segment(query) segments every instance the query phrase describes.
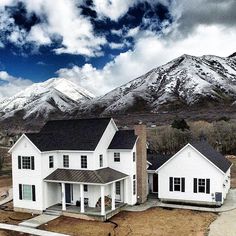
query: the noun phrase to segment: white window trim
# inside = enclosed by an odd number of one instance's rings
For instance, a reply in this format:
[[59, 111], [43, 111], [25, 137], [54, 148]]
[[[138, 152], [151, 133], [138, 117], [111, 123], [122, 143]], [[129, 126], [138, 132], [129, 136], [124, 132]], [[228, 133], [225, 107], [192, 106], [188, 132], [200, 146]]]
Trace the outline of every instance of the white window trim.
[[[31, 169], [31, 163], [32, 165], [31, 160], [31, 156], [21, 156], [21, 163], [22, 169], [29, 170]], [[29, 168], [24, 168], [23, 161], [24, 158], [29, 158]]]
[[[22, 200], [31, 201], [32, 201], [33, 196], [31, 195], [33, 195], [32, 192], [32, 185], [24, 184], [22, 184]], [[23, 192], [26, 190], [24, 189], [25, 187], [30, 188], [27, 190], [31, 190], [27, 193]], [[25, 198], [25, 194], [28, 195], [26, 194], [30, 194], [28, 198]]]
[[[69, 168], [70, 165], [69, 164], [69, 155], [63, 155], [63, 167], [65, 168]], [[65, 163], [68, 164], [68, 166], [66, 165], [65, 167]], [[66, 162], [65, 159], [65, 158], [67, 158]], [[67, 162], [67, 160], [68, 160], [68, 161]]]
[[120, 162], [120, 152], [114, 152], [114, 162]]
[[[88, 158], [87, 158], [87, 155], [81, 155], [81, 167], [82, 169], [87, 169], [88, 168]], [[84, 167], [84, 165], [87, 167]], [[86, 158], [84, 159], [84, 158]], [[84, 164], [84, 165], [83, 165]], [[85, 164], [86, 164], [86, 165]]]

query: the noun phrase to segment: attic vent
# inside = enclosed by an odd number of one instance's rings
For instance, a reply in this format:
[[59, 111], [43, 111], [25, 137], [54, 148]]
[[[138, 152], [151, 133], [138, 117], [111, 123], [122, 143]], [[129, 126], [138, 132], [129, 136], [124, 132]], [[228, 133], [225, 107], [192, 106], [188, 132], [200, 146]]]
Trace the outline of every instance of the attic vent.
[[27, 143], [25, 141], [24, 146], [26, 149], [27, 147]]
[[190, 159], [191, 155], [191, 152], [188, 152], [188, 156]]

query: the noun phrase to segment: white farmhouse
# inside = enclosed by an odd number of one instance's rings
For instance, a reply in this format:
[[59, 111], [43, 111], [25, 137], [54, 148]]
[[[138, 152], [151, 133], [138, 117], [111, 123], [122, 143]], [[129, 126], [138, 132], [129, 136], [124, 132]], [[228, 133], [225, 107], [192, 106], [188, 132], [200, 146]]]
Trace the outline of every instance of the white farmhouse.
[[12, 157], [13, 191], [13, 202], [15, 211], [21, 211], [41, 213], [44, 211], [56, 211], [62, 214], [79, 214], [83, 217], [99, 217], [104, 220], [117, 213], [124, 204], [132, 205], [144, 202], [147, 196], [146, 184], [147, 180], [146, 169], [146, 130], [144, 125], [137, 125], [134, 130], [118, 130], [114, 120], [110, 118], [97, 118], [93, 119], [61, 120], [47, 122], [39, 133], [24, 133], [11, 149]]
[[[176, 202], [207, 205], [222, 205], [230, 188], [230, 167], [233, 164], [222, 155], [215, 150], [205, 141], [200, 141], [188, 144], [172, 157], [167, 157], [164, 162], [163, 159], [159, 159], [155, 165], [158, 166], [155, 172], [151, 171], [152, 167], [149, 167], [149, 182], [158, 178], [158, 185], [155, 181], [156, 187], [150, 190], [158, 193], [158, 197], [161, 201], [170, 202]], [[153, 175], [157, 175], [154, 178]]]

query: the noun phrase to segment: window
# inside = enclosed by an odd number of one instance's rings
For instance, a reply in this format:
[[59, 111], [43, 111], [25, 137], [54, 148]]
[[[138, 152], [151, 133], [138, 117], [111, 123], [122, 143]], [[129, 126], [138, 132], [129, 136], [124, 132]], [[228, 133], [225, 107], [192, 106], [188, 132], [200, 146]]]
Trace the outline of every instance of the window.
[[185, 192], [185, 179], [183, 176], [182, 178], [178, 177], [170, 177], [169, 180], [169, 191], [175, 191], [179, 192], [177, 191]]
[[34, 170], [34, 156], [18, 156], [18, 167], [20, 170], [22, 166], [22, 169], [30, 169]]
[[84, 185], [84, 192], [88, 192], [88, 185]]
[[23, 186], [22, 191], [23, 189], [22, 194], [22, 199], [25, 200], [32, 200], [32, 186], [30, 185], [23, 185], [22, 188]]
[[49, 168], [53, 168], [54, 167], [53, 156], [49, 156]]
[[136, 193], [136, 175], [133, 175], [133, 195], [137, 194]]
[[87, 168], [87, 156], [81, 156], [81, 168]]
[[181, 183], [180, 178], [174, 178], [174, 191], [180, 191], [180, 187]]
[[103, 154], [99, 155], [99, 166], [102, 167], [103, 167], [103, 155], [101, 155]]
[[136, 154], [137, 153], [133, 152], [133, 162], [135, 162], [136, 158]]
[[63, 155], [63, 167], [68, 168], [69, 166], [69, 155]]
[[205, 179], [198, 179], [198, 192], [203, 193], [205, 193]]
[[30, 200], [34, 201], [36, 200], [35, 193], [35, 185], [31, 185], [19, 184], [19, 199], [22, 200]]
[[114, 153], [114, 162], [120, 162], [120, 153]]
[[120, 182], [116, 182], [116, 195], [120, 195]]
[[210, 179], [200, 179], [194, 178], [194, 184], [193, 189], [194, 193], [205, 193], [209, 194], [210, 192]]

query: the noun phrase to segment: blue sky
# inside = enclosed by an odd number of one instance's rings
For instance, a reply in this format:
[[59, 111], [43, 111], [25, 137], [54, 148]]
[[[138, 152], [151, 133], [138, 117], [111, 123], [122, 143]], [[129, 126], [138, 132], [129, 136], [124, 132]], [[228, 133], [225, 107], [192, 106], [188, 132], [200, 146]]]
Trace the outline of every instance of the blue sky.
[[42, 0], [0, 0], [0, 98], [11, 96], [35, 82], [41, 82], [53, 77], [64, 77], [89, 90], [96, 95], [101, 95], [118, 86], [131, 80], [153, 68], [161, 65], [178, 56], [185, 53], [199, 56], [205, 54], [215, 54], [221, 56], [227, 56], [235, 51], [236, 31], [236, 3], [232, 0], [200, 0], [196, 1], [186, 0], [96, 0], [57, 0], [57, 5], [54, 1]]

